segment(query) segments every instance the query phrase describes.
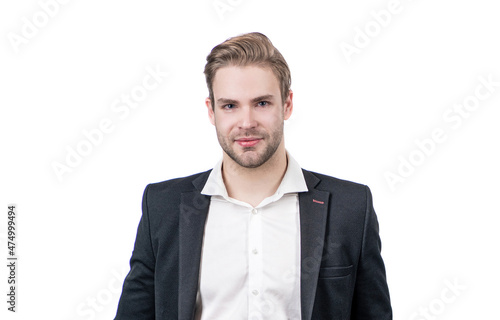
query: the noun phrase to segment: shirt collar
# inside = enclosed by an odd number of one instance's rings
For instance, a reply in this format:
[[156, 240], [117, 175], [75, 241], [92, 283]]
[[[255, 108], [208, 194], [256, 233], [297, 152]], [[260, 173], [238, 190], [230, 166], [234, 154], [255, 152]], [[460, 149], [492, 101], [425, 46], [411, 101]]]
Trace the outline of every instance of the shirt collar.
[[[286, 151], [288, 160], [287, 169], [283, 178], [276, 192], [272, 197], [276, 196], [279, 198], [283, 195], [288, 193], [303, 192], [307, 192], [308, 190], [303, 173], [301, 168], [294, 158]], [[229, 198], [226, 187], [225, 187], [222, 176], [222, 159], [220, 159], [210, 173], [201, 194], [212, 196], [221, 196], [228, 200]]]

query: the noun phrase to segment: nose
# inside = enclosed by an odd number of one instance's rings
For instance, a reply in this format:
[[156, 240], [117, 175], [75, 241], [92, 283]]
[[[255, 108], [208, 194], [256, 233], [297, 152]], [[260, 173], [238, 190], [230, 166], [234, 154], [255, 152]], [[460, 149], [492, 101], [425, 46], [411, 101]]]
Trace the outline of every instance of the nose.
[[253, 128], [257, 126], [257, 122], [255, 116], [255, 110], [251, 107], [246, 106], [241, 109], [240, 117], [239, 126], [242, 129], [246, 129]]

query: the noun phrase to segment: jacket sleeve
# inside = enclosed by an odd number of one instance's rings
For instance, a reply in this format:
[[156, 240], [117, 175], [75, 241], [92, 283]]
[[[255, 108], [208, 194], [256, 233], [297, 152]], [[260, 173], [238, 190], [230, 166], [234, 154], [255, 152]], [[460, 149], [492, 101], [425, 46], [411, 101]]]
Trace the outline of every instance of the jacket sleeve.
[[142, 206], [142, 216], [138, 228], [134, 248], [130, 262], [130, 270], [124, 281], [122, 292], [119, 302], [115, 320], [153, 320], [155, 316], [154, 286], [155, 258], [151, 240], [150, 227], [150, 222], [148, 208], [148, 194], [149, 184], [144, 191]]
[[381, 256], [381, 243], [379, 235], [379, 227], [375, 211], [373, 207], [372, 196], [369, 188], [366, 186], [366, 208], [364, 228], [362, 245], [354, 290], [353, 302], [351, 313], [351, 320], [392, 320], [392, 311], [384, 263]]

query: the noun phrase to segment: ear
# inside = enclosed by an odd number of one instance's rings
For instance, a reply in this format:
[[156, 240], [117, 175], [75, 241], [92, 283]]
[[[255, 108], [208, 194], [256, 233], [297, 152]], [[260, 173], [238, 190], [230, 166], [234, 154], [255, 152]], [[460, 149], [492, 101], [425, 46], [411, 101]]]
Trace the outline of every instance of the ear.
[[290, 117], [292, 113], [293, 109], [293, 94], [292, 90], [289, 90], [289, 94], [284, 104], [284, 120], [288, 120]]
[[205, 100], [205, 103], [208, 110], [208, 113], [209, 119], [212, 125], [215, 125], [215, 118], [214, 109], [212, 108], [212, 104], [210, 99], [208, 96]]

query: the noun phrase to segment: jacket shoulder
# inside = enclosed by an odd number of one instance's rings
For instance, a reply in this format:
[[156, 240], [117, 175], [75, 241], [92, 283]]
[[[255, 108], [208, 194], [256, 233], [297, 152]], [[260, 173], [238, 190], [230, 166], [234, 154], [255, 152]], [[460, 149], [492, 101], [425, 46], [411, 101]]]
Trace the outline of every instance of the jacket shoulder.
[[146, 188], [149, 192], [155, 193], [159, 193], [170, 192], [175, 191], [179, 193], [192, 191], [198, 189], [201, 191], [212, 169], [187, 176], [186, 176], [148, 184]]
[[362, 190], [366, 190], [367, 186], [363, 184], [347, 180], [341, 179], [331, 176], [311, 171], [302, 168], [307, 184], [314, 183], [316, 188], [320, 190], [331, 191], [334, 189], [342, 189], [347, 191]]
[[[363, 223], [366, 214], [372, 205], [372, 198], [370, 189], [366, 185], [359, 183], [341, 179], [326, 175], [305, 170], [304, 174], [305, 178], [316, 182], [308, 185], [317, 190], [328, 192], [330, 196], [330, 202], [332, 210], [337, 217], [343, 216], [342, 221], [347, 223], [349, 220], [351, 226], [357, 226]], [[334, 221], [338, 223], [338, 219]]]

